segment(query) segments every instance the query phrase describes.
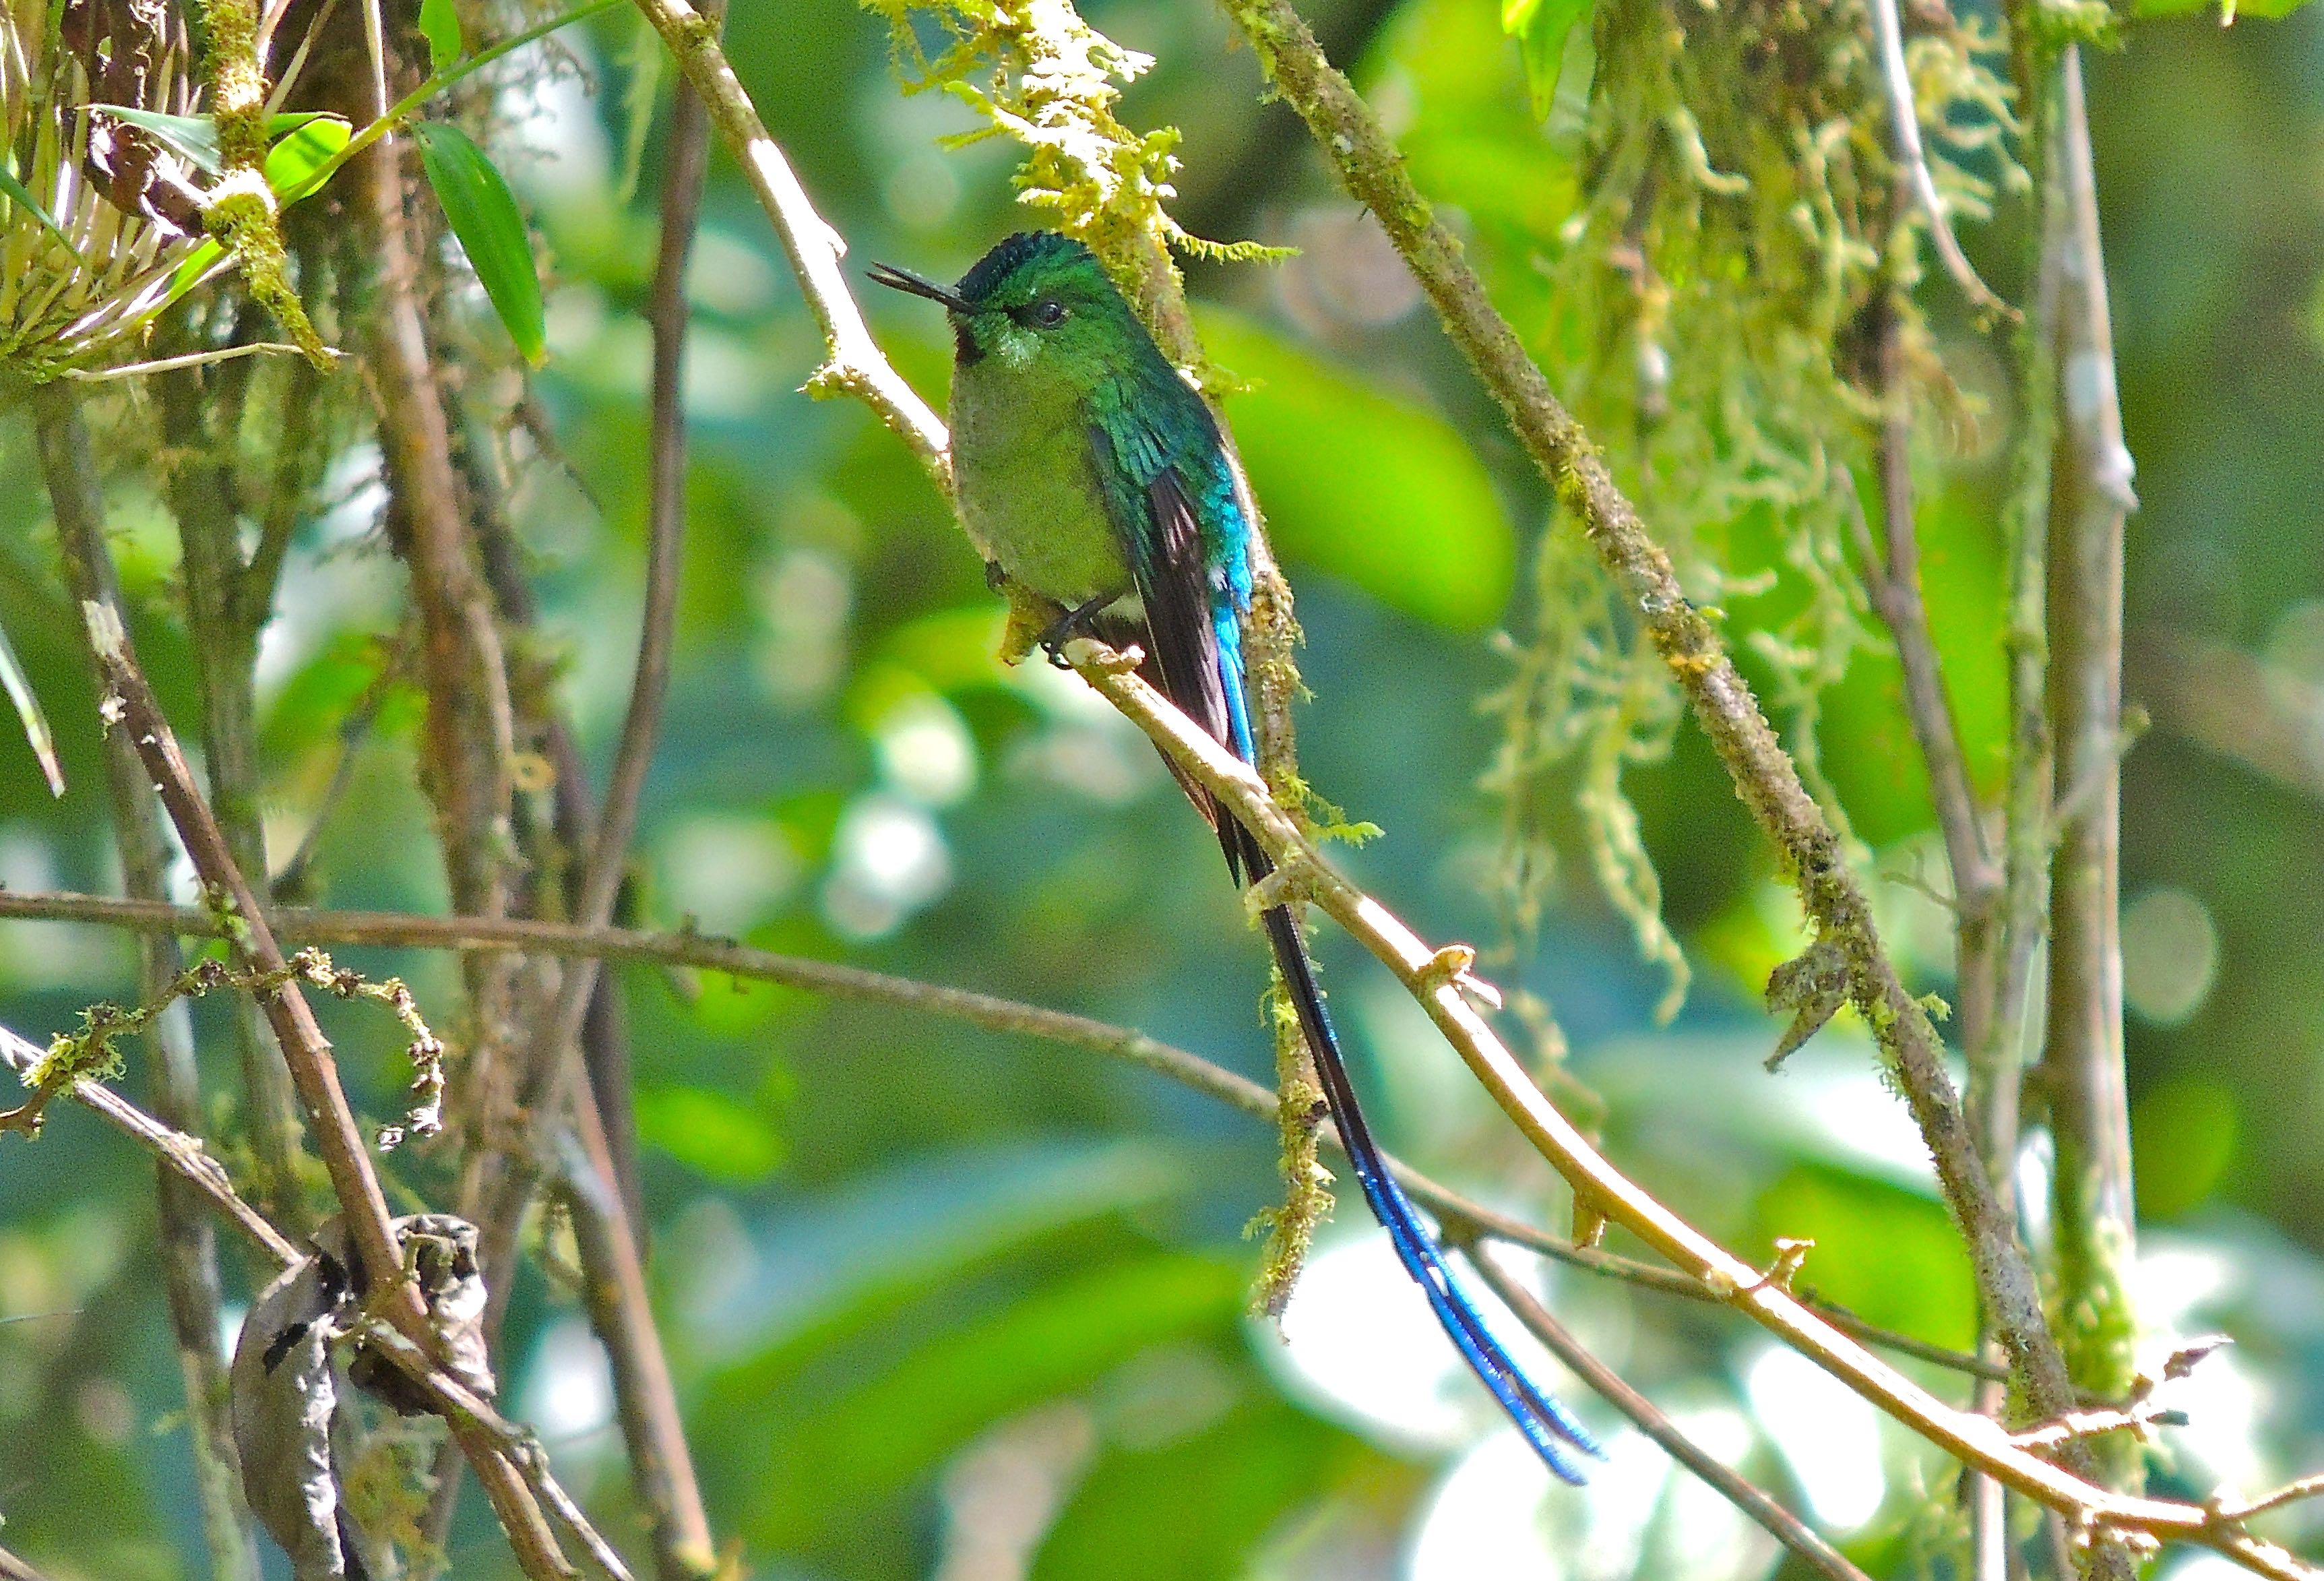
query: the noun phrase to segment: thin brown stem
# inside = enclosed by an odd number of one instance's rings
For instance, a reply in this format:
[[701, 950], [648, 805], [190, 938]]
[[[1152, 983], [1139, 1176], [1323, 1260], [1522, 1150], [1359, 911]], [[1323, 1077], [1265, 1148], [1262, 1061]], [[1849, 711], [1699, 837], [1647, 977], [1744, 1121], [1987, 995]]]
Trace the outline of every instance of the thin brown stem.
[[869, 333], [839, 268], [846, 249], [844, 239], [816, 213], [779, 146], [773, 141], [718, 46], [716, 27], [684, 0], [636, 0], [742, 165], [747, 180], [770, 217], [825, 338], [827, 360], [810, 383], [818, 393], [849, 393], [862, 400], [905, 442], [940, 486], [949, 492], [948, 438], [944, 423], [890, 365]]
[[[158, 1183], [158, 1214], [165, 1295], [188, 1401], [188, 1420], [205, 1537], [217, 1581], [256, 1581], [260, 1567], [254, 1526], [243, 1495], [238, 1456], [232, 1432], [226, 1368], [217, 1345], [222, 1303], [214, 1230], [164, 1154]], [[68, 587], [77, 601], [119, 602], [117, 578], [106, 538], [102, 492], [76, 394], [54, 385], [34, 397], [35, 437], [52, 506]], [[152, 902], [164, 899], [170, 858], [152, 792], [131, 744], [111, 735], [106, 744], [106, 786], [125, 896]], [[202, 1118], [199, 1080], [187, 1016], [181, 1010], [155, 1022], [144, 1034], [152, 1106], [178, 1137], [196, 1127]], [[183, 966], [175, 939], [167, 934], [148, 934], [140, 940], [143, 997], [154, 999]], [[102, 696], [102, 680], [92, 664], [91, 680]]]
[[[159, 1167], [190, 1187], [269, 1255], [278, 1267], [287, 1267], [301, 1259], [297, 1247], [236, 1192], [223, 1164], [208, 1153], [200, 1139], [148, 1114], [97, 1081], [83, 1077], [63, 1089], [66, 1095], [90, 1109], [119, 1131], [154, 1152]], [[46, 1051], [5, 1028], [0, 1026], [0, 1064], [20, 1077], [30, 1071]], [[217, 1331], [214, 1327], [208, 1337], [214, 1348]]]
[[[209, 798], [238, 864], [250, 873], [267, 872], [258, 764], [254, 667], [263, 612], [248, 614], [238, 514], [232, 496], [231, 470], [219, 458], [222, 441], [214, 429], [204, 370], [197, 368], [161, 375], [153, 385], [162, 436], [177, 463], [168, 469], [163, 493], [178, 527], [188, 631], [192, 646]], [[312, 1225], [299, 1192], [298, 1108], [283, 1063], [254, 1006], [237, 1005], [231, 1015], [257, 1167], [257, 1194], [272, 1217], [300, 1231]]]
[[[618, 928], [586, 929], [526, 919], [456, 919], [281, 907], [269, 909], [269, 920], [281, 937], [314, 945], [524, 952], [643, 963], [718, 972], [740, 979], [777, 983], [835, 998], [882, 1004], [1048, 1041], [1134, 1063], [1265, 1121], [1275, 1120], [1279, 1098], [1271, 1090], [1192, 1053], [1128, 1029], [1074, 1014], [937, 985], [775, 953], [688, 933], [658, 933]], [[1717, 1303], [1720, 1299], [1692, 1276], [1572, 1243], [1476, 1203], [1393, 1160], [1399, 1180], [1434, 1213], [1472, 1227], [1479, 1236], [1519, 1245], [1585, 1271], [1683, 1299]], [[0, 918], [40, 918], [197, 936], [219, 934], [224, 924], [198, 909], [125, 902], [88, 895], [0, 892]], [[1853, 1337], [1969, 1376], [2005, 1379], [2006, 1368], [1866, 1323], [1844, 1309], [1802, 1296], [1826, 1321]], [[1339, 1146], [1327, 1123], [1318, 1133], [1323, 1141]]]
[[[403, 1271], [382, 1188], [337, 1075], [336, 1060], [266, 922], [255, 894], [234, 860], [223, 833], [200, 793], [139, 665], [116, 607], [93, 602], [83, 606], [90, 643], [107, 687], [106, 718], [131, 740], [216, 908], [233, 919], [226, 937], [245, 969], [285, 975], [282, 988], [261, 996], [371, 1288], [380, 1292], [383, 1314], [432, 1358], [440, 1346], [419, 1292]], [[570, 1576], [573, 1573], [518, 1471], [489, 1440], [455, 1420], [451, 1424], [503, 1525], [521, 1567], [537, 1581]]]
[[[1614, 1168], [1547, 1099], [1471, 1003], [1464, 981], [1475, 952], [1459, 944], [1435, 950], [1330, 865], [1250, 768], [1135, 674], [1137, 655], [1116, 652], [1093, 639], [1077, 637], [1065, 650], [1074, 670], [1250, 831], [1277, 865], [1274, 875], [1255, 887], [1248, 901], [1258, 906], [1284, 903], [1295, 894], [1325, 911], [1393, 973], [1526, 1139], [1582, 1198], [1844, 1383], [1959, 1462], [2096, 1530], [2200, 1543], [2270, 1577], [2315, 1579], [2320, 1571], [2199, 1506], [2120, 1493], [2015, 1447], [1994, 1420], [1944, 1403], [1848, 1339], [1800, 1302], [1783, 1280], [1748, 1264], [1716, 1244]], [[2119, 1544], [2101, 1540], [2093, 1552], [2120, 1552]]]
[[1465, 1248], [1470, 1264], [1487, 1285], [1559, 1360], [1675, 1459], [1795, 1555], [1808, 1568], [1834, 1581], [1870, 1581], [1825, 1539], [1764, 1492], [1685, 1436], [1667, 1416], [1584, 1348], [1529, 1291], [1494, 1260], [1471, 1246]]
[[[568, 1079], [601, 966], [594, 957], [568, 961], [518, 1098], [524, 1110], [554, 1118], [570, 1104], [587, 1168], [599, 1172], [602, 1191], [579, 1193], [586, 1209], [576, 1216], [592, 1322], [611, 1360], [617, 1410], [633, 1475], [652, 1526], [658, 1570], [664, 1581], [693, 1581], [714, 1572], [716, 1555], [645, 1281], [642, 1253], [595, 1086]], [[641, 798], [659, 736], [671, 665], [686, 521], [685, 346], [689, 318], [686, 284], [707, 160], [707, 125], [699, 98], [680, 83], [676, 98], [663, 190], [660, 245], [648, 311], [654, 344], [650, 522], [644, 608], [630, 701], [591, 846], [583, 863], [576, 915], [585, 927], [609, 922], [625, 872]], [[509, 1199], [527, 1172], [516, 1171], [493, 1218], [512, 1222], [521, 1204]], [[715, 33], [719, 7], [713, 5], [705, 23]]]

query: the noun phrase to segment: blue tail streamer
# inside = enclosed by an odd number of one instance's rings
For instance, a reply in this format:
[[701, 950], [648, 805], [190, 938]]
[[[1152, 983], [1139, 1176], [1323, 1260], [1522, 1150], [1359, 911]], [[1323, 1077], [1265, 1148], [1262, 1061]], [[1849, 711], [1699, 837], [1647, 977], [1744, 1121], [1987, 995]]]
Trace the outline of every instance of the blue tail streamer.
[[[1574, 1417], [1531, 1381], [1489, 1329], [1474, 1302], [1452, 1276], [1434, 1237], [1390, 1172], [1356, 1100], [1339, 1042], [1324, 1008], [1299, 925], [1286, 906], [1269, 908], [1263, 920], [1313, 1057], [1331, 1110], [1367, 1204], [1387, 1232], [1401, 1264], [1423, 1291], [1449, 1338], [1550, 1470], [1570, 1484], [1587, 1481], [1572, 1450], [1603, 1459], [1603, 1451]], [[1250, 880], [1265, 876], [1272, 864], [1245, 833], [1238, 854]]]

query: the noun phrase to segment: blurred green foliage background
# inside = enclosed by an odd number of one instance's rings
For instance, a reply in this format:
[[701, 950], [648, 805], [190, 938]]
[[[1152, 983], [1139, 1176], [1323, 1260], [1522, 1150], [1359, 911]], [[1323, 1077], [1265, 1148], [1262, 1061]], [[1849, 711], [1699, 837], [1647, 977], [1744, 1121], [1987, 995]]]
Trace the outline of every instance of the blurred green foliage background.
[[[1255, 1249], [1239, 1237], [1277, 1191], [1272, 1136], [1248, 1120], [1139, 1072], [1034, 1042], [766, 986], [624, 969], [656, 1279], [711, 1512], [754, 1575], [870, 1580], [1533, 1576], [1748, 1577], [1775, 1557], [1655, 1451], [1617, 1437], [1615, 1462], [1587, 1495], [1540, 1487], [1430, 1327], [1356, 1203], [1344, 1204], [1288, 1326], [1294, 1344], [1243, 1317]], [[2162, 1336], [2224, 1327], [2243, 1342], [2198, 1379], [2191, 1427], [2163, 1437], [2157, 1485], [2249, 1485], [2324, 1461], [2324, 14], [2223, 29], [2206, 14], [2144, 24], [2089, 65], [2128, 440], [2144, 504], [2132, 521], [2128, 691], [2155, 725], [2126, 763], [2123, 837], [2144, 1318]], [[638, 915], [1134, 1024], [1259, 1077], [1262, 959], [1213, 849], [1143, 741], [1044, 666], [1005, 672], [982, 569], [903, 450], [858, 408], [798, 393], [818, 350], [762, 217], [722, 153], [695, 273], [691, 526], [670, 718], [648, 789]], [[1280, 265], [1194, 270], [1199, 323], [1215, 363], [1250, 383], [1227, 406], [1288, 573], [1308, 637], [1302, 763], [1318, 790], [1387, 833], [1346, 865], [1428, 937], [1510, 945], [1494, 897], [1502, 809], [1480, 790], [1510, 663], [1493, 638], [1525, 619], [1548, 502], [1376, 234], [1326, 180], [1290, 115], [1195, 0], [1092, 0], [1093, 24], [1158, 61], [1123, 117], [1185, 130], [1177, 213], [1196, 232], [1303, 249]], [[1627, 781], [1694, 976], [1686, 1009], [1667, 1026], [1652, 1014], [1665, 988], [1570, 842], [1538, 935], [1487, 967], [1554, 1005], [1612, 1154], [1684, 1213], [1748, 1257], [1779, 1235], [1814, 1237], [1806, 1281], [1864, 1316], [1953, 1346], [1974, 1332], [1967, 1267], [1926, 1180], [1925, 1159], [1844, 1021], [1774, 1078], [1760, 1072], [1776, 1025], [1755, 1003], [1766, 969], [1803, 942], [1788, 892], [1702, 742]], [[199, 1572], [178, 1380], [152, 1275], [151, 1173], [87, 1115], [60, 1109], [32, 1145], [0, 1138], [0, 1538], [60, 1578], [144, 1581]], [[554, 652], [547, 655], [592, 748], [606, 752], [625, 696], [641, 578], [656, 122], [641, 144], [644, 180], [626, 182], [638, 29], [620, 14], [511, 79], [503, 158], [543, 239], [549, 333], [535, 391], [560, 456], [534, 451], [518, 502]], [[1635, 1382], [1887, 1575], [1908, 1575], [1956, 1519], [1949, 1471], [1736, 1321], [1572, 1275], [1550, 1281], [1555, 1305]], [[891, 259], [936, 278], [1019, 224], [1004, 147], [938, 148], [971, 124], [942, 96], [901, 98], [877, 20], [842, 0], [736, 5], [732, 55], [824, 214], [852, 241], [851, 264]], [[1545, 122], [1489, 0], [1328, 0], [1319, 29], [1392, 120], [1422, 185], [1457, 215], [1504, 309], [1553, 351], [1548, 276], [1578, 187], [1572, 69]], [[270, 838], [279, 862], [307, 834], [341, 726], [394, 632], [401, 575], [375, 536], [373, 457], [346, 457], [334, 509], [302, 527], [263, 666]], [[0, 418], [0, 616], [59, 725], [71, 791], [52, 805], [14, 738], [0, 744], [0, 883], [106, 892], [113, 884], [98, 763], [27, 425]], [[1993, 345], [1927, 290], [1956, 376], [1986, 411], [1974, 435], [1928, 447], [1922, 518], [1936, 634], [1987, 790], [1997, 788], [2004, 686], [1996, 519], [2013, 416]], [[1389, 984], [1331, 937], [1321, 949], [1390, 1145], [1457, 1186], [1557, 1224], [1563, 1198]], [[1929, 813], [1891, 659], [1859, 652], [1823, 707], [1824, 761], [1915, 990], [1945, 991], [1944, 917], [1907, 880], [1934, 864]], [[399, 693], [358, 753], [355, 789], [318, 836], [318, 901], [349, 908], [443, 905], [438, 859], [412, 781], [416, 698]], [[571, 1294], [536, 1275], [519, 1290], [503, 1363], [552, 1449], [626, 1538], [618, 1441]], [[0, 922], [0, 1022], [39, 1039], [133, 990], [124, 942], [97, 929]], [[172, 637], [173, 538], [151, 495], [125, 481], [111, 501], [142, 638], [167, 704], [190, 713], [182, 636]], [[386, 1117], [402, 1082], [399, 1036], [385, 1018], [328, 1007], [344, 1069], [374, 1117]], [[898, 363], [933, 399], [948, 347], [925, 304], [881, 297], [866, 308]], [[452, 1005], [447, 963], [420, 956], [345, 953], [407, 975], [425, 1005]], [[456, 1575], [512, 1574], [478, 1508], [456, 1535]], [[93, 412], [116, 457], [144, 444], [134, 394]], [[402, 1185], [432, 1197], [442, 1186], [426, 1158], [400, 1154]], [[2007, 280], [2008, 224], [1967, 237]]]

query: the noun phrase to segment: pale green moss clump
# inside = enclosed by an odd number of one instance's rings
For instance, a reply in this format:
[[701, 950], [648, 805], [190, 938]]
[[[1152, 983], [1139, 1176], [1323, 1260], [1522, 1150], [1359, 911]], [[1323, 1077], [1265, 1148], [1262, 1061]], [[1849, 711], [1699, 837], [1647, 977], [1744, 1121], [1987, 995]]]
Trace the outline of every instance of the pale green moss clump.
[[[1885, 96], [1862, 1], [1673, 7], [1650, 0], [1609, 0], [1595, 14], [1597, 61], [1584, 138], [1582, 204], [1558, 237], [1545, 361], [1578, 419], [1607, 446], [1607, 462], [1667, 547], [1690, 595], [1713, 620], [1748, 616], [1748, 647], [1773, 677], [1767, 693], [1804, 781], [1845, 838], [1846, 814], [1821, 770], [1817, 727], [1821, 699], [1868, 643], [1865, 599], [1844, 550], [1882, 421], [1898, 400], [1939, 419], [1924, 431], [1972, 432], [1978, 413], [1950, 380], [1912, 300], [1927, 218], [1904, 197], [1890, 153]], [[1489, 702], [1504, 719], [1504, 743], [1488, 781], [1506, 800], [1503, 884], [1520, 928], [1537, 918], [1556, 831], [1577, 812], [1599, 883], [1671, 980], [1666, 1014], [1685, 987], [1685, 966], [1660, 917], [1660, 890], [1621, 784], [1626, 767], [1664, 756], [1678, 711], [1677, 679], [1646, 644], [1638, 614], [1618, 605], [1567, 534], [1550, 533], [1540, 554], [1530, 628], [1510, 649], [1517, 673]], [[2020, 185], [2010, 90], [1995, 70], [1998, 47], [1977, 22], [1914, 14], [1907, 58], [1934, 179], [1955, 222], [1987, 218], [1998, 187]], [[1877, 347], [1893, 332], [1899, 389], [1882, 389]]]

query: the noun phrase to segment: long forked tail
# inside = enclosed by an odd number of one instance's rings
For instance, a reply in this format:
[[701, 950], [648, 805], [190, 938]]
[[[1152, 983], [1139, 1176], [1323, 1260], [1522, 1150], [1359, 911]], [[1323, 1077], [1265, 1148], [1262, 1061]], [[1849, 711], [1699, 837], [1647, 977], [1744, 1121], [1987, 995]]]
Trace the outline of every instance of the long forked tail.
[[[1332, 1114], [1364, 1197], [1375, 1217], [1388, 1232], [1400, 1262], [1423, 1290], [1449, 1338], [1552, 1472], [1570, 1484], [1586, 1481], [1571, 1451], [1603, 1459], [1603, 1451], [1575, 1419], [1527, 1377], [1488, 1328], [1471, 1298], [1453, 1279], [1434, 1238], [1393, 1177], [1357, 1103], [1337, 1038], [1326, 1013], [1298, 921], [1286, 905], [1268, 909], [1263, 922], [1314, 1062]], [[1255, 840], [1229, 818], [1223, 825], [1236, 835], [1234, 855], [1250, 882], [1266, 876], [1272, 865]]]

